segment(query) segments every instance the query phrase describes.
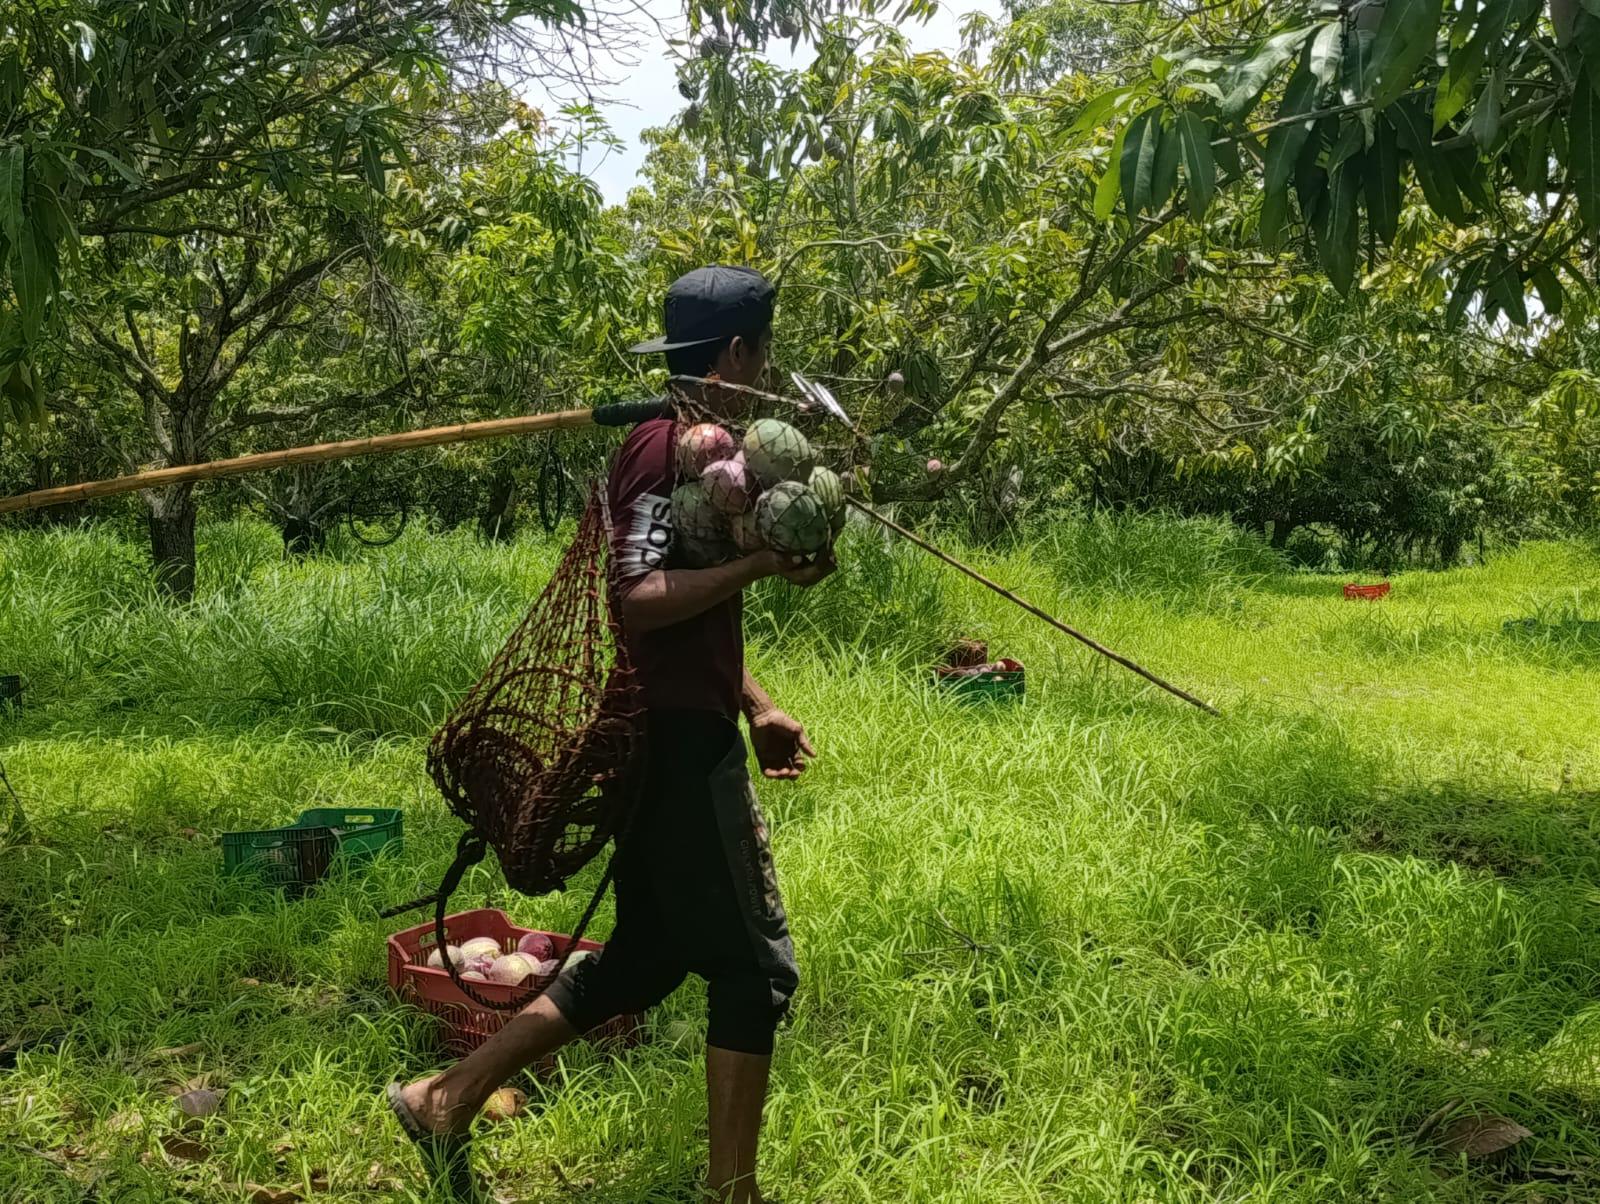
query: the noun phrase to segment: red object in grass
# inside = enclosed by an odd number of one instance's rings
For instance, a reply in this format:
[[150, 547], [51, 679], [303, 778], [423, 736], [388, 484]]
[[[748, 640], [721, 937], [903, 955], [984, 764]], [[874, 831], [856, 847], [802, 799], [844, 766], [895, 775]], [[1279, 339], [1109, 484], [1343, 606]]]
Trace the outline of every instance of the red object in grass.
[[[443, 1044], [448, 1051], [462, 1055], [480, 1046], [515, 1014], [481, 1007], [461, 993], [444, 969], [429, 968], [425, 963], [434, 949], [434, 922], [430, 921], [391, 935], [387, 940], [389, 986], [404, 1000], [438, 1017], [443, 1023]], [[477, 936], [497, 939], [504, 952], [515, 952], [519, 940], [533, 930], [515, 926], [502, 910], [485, 908], [453, 914], [445, 918], [448, 941], [458, 945]], [[642, 1031], [642, 1016], [630, 1014], [615, 1017], [588, 1034], [589, 1041], [600, 1043], [636, 1044]], [[526, 993], [526, 985], [502, 985], [487, 981], [473, 981], [472, 987], [485, 997], [510, 1002]], [[578, 942], [578, 950], [600, 953], [604, 944], [584, 938]], [[566, 934], [544, 933], [553, 941], [558, 955], [564, 950], [569, 939]], [[536, 985], [546, 988], [553, 979], [540, 979]]]
[[1348, 600], [1360, 599], [1371, 600], [1377, 600], [1387, 596], [1391, 590], [1391, 585], [1388, 581], [1371, 585], [1363, 585], [1352, 583], [1346, 584], [1343, 588], [1343, 597]]

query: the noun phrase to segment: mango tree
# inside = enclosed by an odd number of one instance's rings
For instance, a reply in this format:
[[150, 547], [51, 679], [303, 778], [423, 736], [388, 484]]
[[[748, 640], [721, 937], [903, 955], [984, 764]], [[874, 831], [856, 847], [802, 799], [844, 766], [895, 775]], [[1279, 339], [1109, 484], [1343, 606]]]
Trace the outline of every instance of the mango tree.
[[1187, 11], [1148, 3], [1155, 52], [1132, 78], [1096, 96], [1088, 107], [1107, 133], [1117, 174], [1132, 185], [1123, 198], [1133, 212], [1150, 203], [1162, 163], [1208, 152], [1235, 167], [1242, 187], [1259, 198], [1252, 215], [1255, 234], [1268, 249], [1304, 234], [1322, 270], [1343, 294], [1353, 288], [1363, 262], [1372, 267], [1396, 238], [1403, 199], [1414, 182], [1438, 223], [1473, 234], [1428, 267], [1449, 286], [1445, 319], [1453, 326], [1469, 312], [1526, 325], [1531, 290], [1545, 313], [1560, 313], [1570, 286], [1588, 282], [1582, 248], [1600, 227], [1600, 14], [1577, 0], [1355, 0], [1263, 0]]
[[708, 63], [692, 81], [697, 100], [655, 153], [656, 171], [677, 174], [670, 205], [661, 191], [634, 199], [633, 216], [663, 278], [693, 262], [725, 256], [762, 265], [781, 283], [784, 361], [830, 382], [874, 435], [874, 493], [884, 499], [923, 499], [991, 479], [990, 452], [1005, 440], [1011, 460], [1030, 450], [1040, 429], [1109, 396], [1141, 396], [1224, 437], [1263, 420], [1249, 392], [1194, 396], [1171, 381], [1150, 342], [1180, 329], [1216, 329], [1269, 349], [1296, 341], [1263, 307], [1262, 257], [1239, 237], [1242, 203], [1217, 191], [1243, 168], [1215, 155], [1197, 123], [1188, 121], [1163, 154], [1115, 151], [1095, 134], [1101, 112], [1084, 112], [1077, 80], [1040, 91], [1007, 88], [1003, 71], [910, 51], [895, 33], [838, 22], [807, 71], [789, 72], [740, 56]]

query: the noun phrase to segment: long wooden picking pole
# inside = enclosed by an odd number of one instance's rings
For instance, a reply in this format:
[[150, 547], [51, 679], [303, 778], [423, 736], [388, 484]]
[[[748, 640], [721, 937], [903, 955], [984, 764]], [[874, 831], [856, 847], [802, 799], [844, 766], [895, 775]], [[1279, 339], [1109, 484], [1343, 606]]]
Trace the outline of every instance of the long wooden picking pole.
[[[199, 464], [159, 469], [106, 480], [52, 488], [0, 499], [0, 515], [65, 503], [78, 502], [179, 483], [231, 477], [297, 465], [413, 450], [426, 447], [586, 427], [631, 425], [663, 413], [663, 401], [616, 403], [599, 407], [453, 425], [254, 454]], [[903, 538], [1074, 639], [1175, 696], [1211, 714], [1220, 715], [1215, 708], [1064, 623], [852, 497], [849, 504]]]
[[303, 464], [406, 451], [433, 446], [540, 433], [597, 425], [627, 425], [659, 413], [662, 405], [658, 402], [632, 403], [468, 423], [307, 446], [202, 463], [152, 470], [112, 479], [45, 489], [0, 499], [0, 514], [29, 510], [62, 503], [77, 502], [180, 483], [223, 478]]
[[1214, 707], [1154, 674], [1133, 661], [1108, 648], [1056, 618], [952, 556], [854, 498], [847, 501], [854, 508], [923, 550], [1060, 631], [1173, 695], [1213, 715], [1221, 716]]

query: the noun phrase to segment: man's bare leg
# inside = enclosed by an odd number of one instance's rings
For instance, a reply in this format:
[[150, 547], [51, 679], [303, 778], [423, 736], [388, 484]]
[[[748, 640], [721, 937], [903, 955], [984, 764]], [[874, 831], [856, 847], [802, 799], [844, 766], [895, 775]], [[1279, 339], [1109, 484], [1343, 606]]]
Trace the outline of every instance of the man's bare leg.
[[756, 1180], [756, 1157], [771, 1060], [770, 1055], [756, 1055], [708, 1046], [706, 1056], [710, 1152], [707, 1188], [712, 1198], [722, 1204], [763, 1204]]
[[436, 1133], [465, 1133], [489, 1096], [515, 1074], [574, 1039], [578, 1034], [549, 999], [543, 995], [514, 1017], [482, 1046], [438, 1075], [415, 1081], [401, 1090], [403, 1099], [419, 1122]]

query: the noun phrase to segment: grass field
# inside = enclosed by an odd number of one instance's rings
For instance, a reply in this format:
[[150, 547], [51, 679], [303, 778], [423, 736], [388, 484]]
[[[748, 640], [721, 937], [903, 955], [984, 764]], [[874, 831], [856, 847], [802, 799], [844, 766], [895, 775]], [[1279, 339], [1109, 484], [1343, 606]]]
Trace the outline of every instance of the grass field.
[[[767, 588], [751, 599], [752, 663], [779, 702], [809, 724], [822, 757], [798, 786], [762, 785], [805, 982], [781, 1037], [763, 1147], [764, 1183], [783, 1202], [1591, 1200], [1600, 1198], [1600, 648], [1562, 618], [1600, 618], [1600, 556], [1577, 544], [1527, 544], [1475, 569], [1399, 575], [1386, 602], [1343, 602], [1337, 578], [1284, 573], [1260, 546], [1218, 524], [1072, 519], [1009, 552], [973, 556], [997, 577], [1223, 708], [1220, 721], [1171, 700], [915, 553], [855, 531], [841, 577], [807, 597]], [[411, 534], [392, 547], [284, 565], [273, 530], [243, 522], [204, 529], [201, 597], [181, 610], [150, 598], [140, 549], [101, 533], [0, 535], [0, 671], [27, 675], [27, 709], [0, 721], [0, 758], [33, 823], [0, 864], [0, 1198], [33, 1201], [420, 1200], [419, 1167], [380, 1100], [383, 1083], [434, 1067], [429, 1022], [386, 996], [380, 909], [435, 885], [459, 831], [422, 773], [422, 741], [538, 590], [558, 548], [536, 540], [488, 550], [467, 537]], [[575, 1047], [524, 1116], [484, 1128], [477, 1160], [508, 1201], [688, 1201], [704, 1155], [699, 1047], [658, 1039], [617, 1059]], [[406, 852], [292, 903], [220, 876], [217, 833], [284, 822], [317, 804], [404, 807]], [[1030, 695], [1021, 708], [966, 709], [932, 692], [916, 668], [954, 634], [976, 634], [1029, 665]], [[480, 866], [456, 899], [558, 930], [576, 918], [598, 866], [562, 897], [520, 898]], [[1437, 1141], [1469, 1115], [1510, 1117], [1532, 1135], [1496, 1158], [1451, 1157]], [[227, 1090], [224, 1111], [179, 1136], [171, 1091], [200, 1080]], [[655, 1022], [700, 1016], [703, 993], [692, 983], [661, 1008]], [[1533, 616], [1548, 625], [1504, 632], [1504, 620]]]

